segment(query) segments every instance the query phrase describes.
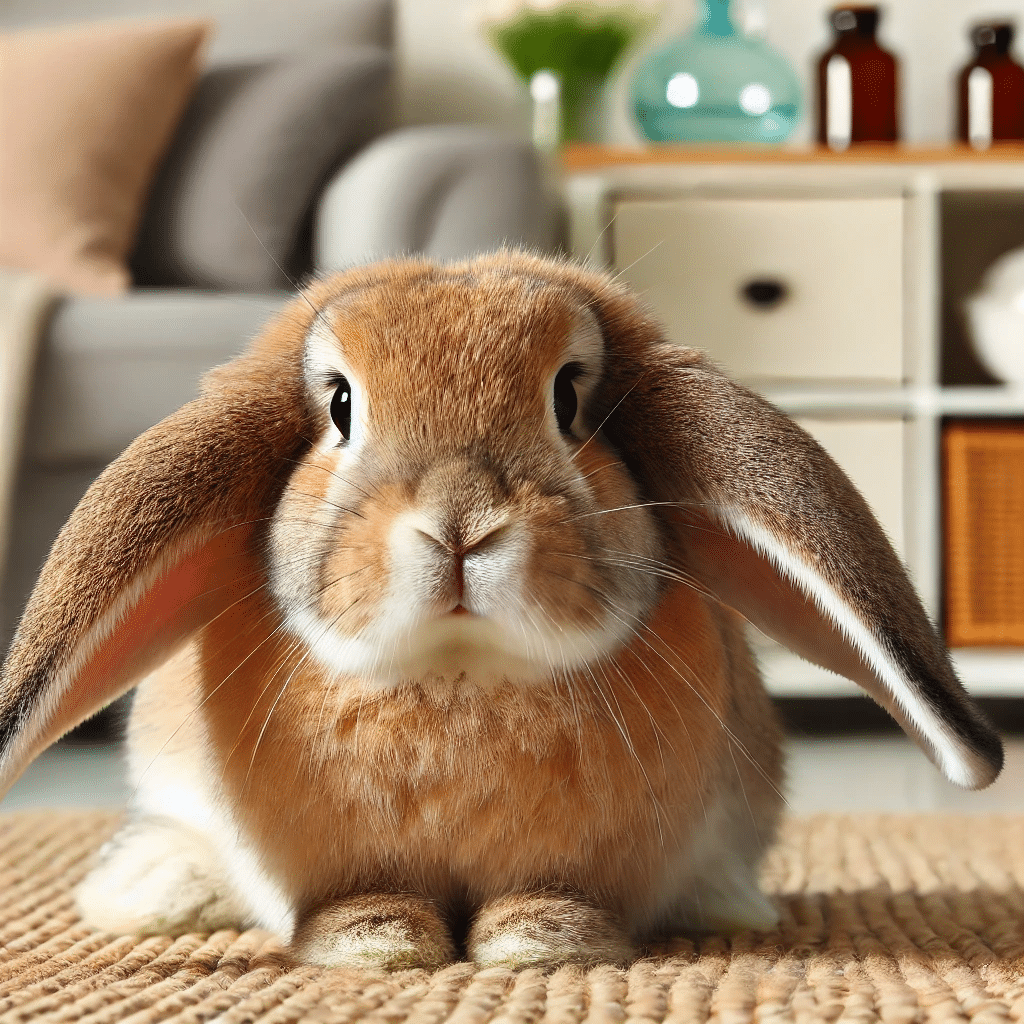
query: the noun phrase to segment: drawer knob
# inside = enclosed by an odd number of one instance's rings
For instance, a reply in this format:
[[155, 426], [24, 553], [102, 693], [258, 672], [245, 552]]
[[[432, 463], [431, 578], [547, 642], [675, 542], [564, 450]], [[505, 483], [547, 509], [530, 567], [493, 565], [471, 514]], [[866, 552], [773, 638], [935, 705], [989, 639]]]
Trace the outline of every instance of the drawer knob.
[[755, 278], [741, 287], [741, 294], [746, 301], [757, 309], [764, 310], [772, 309], [784, 301], [789, 295], [788, 286], [782, 281], [770, 278]]

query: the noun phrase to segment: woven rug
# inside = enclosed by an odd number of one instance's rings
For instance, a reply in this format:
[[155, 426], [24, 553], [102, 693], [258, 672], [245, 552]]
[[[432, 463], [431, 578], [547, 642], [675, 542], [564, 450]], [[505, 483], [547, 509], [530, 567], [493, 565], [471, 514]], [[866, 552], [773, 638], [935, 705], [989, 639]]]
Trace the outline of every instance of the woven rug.
[[607, 966], [590, 969], [564, 968], [546, 976], [536, 971], [481, 970], [459, 963], [433, 973], [408, 971], [392, 974], [318, 969], [294, 965], [273, 937], [254, 931], [140, 939], [93, 932], [78, 923], [69, 892], [117, 821], [107, 813], [37, 812], [0, 817], [0, 1021], [156, 1022], [372, 1022], [376, 1024], [534, 1024], [636, 1024], [762, 1021], [1006, 1022], [1024, 1019], [1024, 818], [892, 816], [822, 816], [790, 821], [765, 868], [765, 885], [778, 896], [783, 922], [775, 932], [674, 939], [625, 970]]

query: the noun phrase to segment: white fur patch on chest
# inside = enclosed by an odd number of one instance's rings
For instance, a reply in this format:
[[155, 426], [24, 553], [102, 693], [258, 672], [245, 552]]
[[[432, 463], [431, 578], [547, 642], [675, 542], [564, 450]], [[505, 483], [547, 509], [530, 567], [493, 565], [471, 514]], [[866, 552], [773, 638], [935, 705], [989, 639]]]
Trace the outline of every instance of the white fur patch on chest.
[[[197, 754], [206, 744], [196, 743], [194, 735], [187, 747], [177, 747], [171, 742], [154, 758], [144, 749], [133, 749], [129, 764], [129, 776], [135, 787], [130, 809], [134, 821], [152, 820], [175, 826], [162, 838], [155, 829], [132, 860], [150, 858], [152, 870], [169, 871], [168, 878], [189, 878], [196, 890], [189, 899], [202, 900], [205, 879], [208, 900], [218, 887], [230, 889], [232, 905], [237, 907], [234, 925], [253, 924], [287, 938], [294, 924], [294, 907], [282, 888], [266, 870], [259, 852], [244, 836], [219, 785], [213, 759], [207, 754]], [[179, 900], [180, 882], [168, 886], [164, 902]], [[192, 721], [189, 727], [202, 731], [202, 722]], [[155, 892], [149, 902], [160, 903], [161, 897]], [[177, 910], [180, 918], [187, 908]]]

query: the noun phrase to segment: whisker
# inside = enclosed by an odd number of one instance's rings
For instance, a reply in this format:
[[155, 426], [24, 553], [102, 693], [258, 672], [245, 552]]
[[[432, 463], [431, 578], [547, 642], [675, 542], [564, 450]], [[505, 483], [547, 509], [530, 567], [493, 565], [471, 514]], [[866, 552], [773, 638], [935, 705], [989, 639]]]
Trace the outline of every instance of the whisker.
[[611, 460], [601, 464], [579, 478], [583, 481], [589, 480], [599, 472], [608, 468], [617, 467], [621, 465], [618, 461]]
[[[141, 774], [133, 790], [132, 799], [136, 796], [142, 781], [175, 737], [203, 708], [215, 695], [265, 644], [273, 640], [288, 628], [287, 617], [282, 614], [280, 622], [257, 644], [242, 659], [196, 706], [192, 708], [162, 744]], [[197, 636], [215, 623], [220, 617], [254, 596], [270, 585], [261, 570], [249, 575], [263, 577], [261, 584], [238, 598], [211, 618], [197, 631]], [[255, 620], [247, 624], [254, 632], [259, 625], [281, 611], [272, 601], [270, 607]], [[322, 596], [328, 589], [348, 576], [370, 567], [366, 565], [350, 573], [327, 582], [314, 591], [314, 596]], [[288, 656], [294, 645], [279, 658], [279, 667]], [[237, 746], [237, 741], [223, 762], [228, 763]], [[243, 725], [238, 740], [253, 715], [252, 711]], [[267, 688], [263, 688], [257, 700], [256, 705]]]
[[648, 257], [662, 245], [667, 239], [663, 238], [646, 252], [631, 263], [626, 267], [616, 270], [615, 275], [616, 278], [620, 277], [637, 264]]
[[[240, 791], [245, 794], [258, 751], [271, 719], [282, 697], [297, 673], [312, 652], [309, 648], [289, 674], [274, 700], [267, 714], [253, 748], [249, 764]], [[261, 693], [261, 697], [266, 688]]]
[[[618, 606], [608, 598], [580, 581], [563, 576], [548, 569], [550, 574], [583, 587], [593, 594], [612, 616], [665, 663], [682, 681], [701, 702], [712, 715], [725, 734], [736, 746], [748, 761], [781, 799], [785, 802], [785, 797], [739, 739], [691, 680], [689, 679], [646, 639], [632, 623], [622, 616], [629, 614], [619, 607], [619, 615], [615, 610]], [[658, 677], [645, 662], [641, 661], [653, 679], [672, 703], [671, 696]], [[658, 640], [664, 643], [663, 639], [646, 623], [637, 623]], [[678, 657], [678, 651], [671, 651]], [[688, 671], [692, 671], [684, 664]]]
[[[253, 710], [240, 730], [238, 739], [232, 750], [232, 755], [241, 740], [245, 729], [258, 703], [285, 662], [299, 647], [305, 645], [305, 650], [293, 668], [277, 695], [265, 719], [253, 749], [248, 768], [241, 788], [243, 793], [247, 787], [259, 748], [274, 712], [284, 693], [301, 668], [313, 654], [316, 646], [316, 641], [298, 641], [292, 645], [273, 673], [271, 679], [261, 692], [253, 706]], [[320, 637], [327, 635], [330, 629], [334, 628], [343, 616], [362, 599], [359, 595], [347, 607], [339, 612], [331, 619], [325, 622]], [[225, 764], [230, 758], [230, 753]]]
[[[164, 741], [139, 777], [131, 795], [131, 801], [135, 798], [144, 778], [153, 767], [168, 745], [178, 733], [206, 704], [259, 649], [284, 627], [283, 620], [258, 644], [214, 688], [195, 707], [191, 709], [182, 721]], [[222, 615], [240, 603], [251, 598], [268, 584], [265, 580], [261, 585], [228, 606], [210, 620], [203, 628], [206, 628]], [[276, 611], [273, 607], [251, 625], [253, 629]]]
[[621, 718], [617, 717], [597, 678], [595, 670], [596, 666], [585, 665], [585, 669], [592, 680], [608, 711], [611, 720], [622, 737], [628, 751], [635, 761], [648, 788], [655, 811], [655, 815], [660, 841], [663, 848], [665, 843], [663, 824], [663, 810], [658, 800], [646, 769], [636, 749], [625, 723], [624, 717], [613, 688], [608, 686]]
[[[621, 208], [616, 208], [612, 216], [602, 228], [582, 262], [586, 265], [591, 265], [591, 261], [594, 251], [601, 242], [606, 232], [608, 232], [614, 224], [619, 214]], [[603, 268], [603, 260], [601, 265]]]
[[[611, 558], [600, 555], [589, 555], [561, 550], [547, 552], [552, 557], [562, 557], [601, 563], [632, 570], [682, 584], [709, 599], [719, 601], [717, 595], [703, 586], [697, 578], [674, 566], [656, 559], [648, 559], [653, 565], [646, 566], [621, 558]], [[635, 558], [644, 559], [648, 557], [639, 555]]]
[[641, 502], [583, 513], [568, 518], [563, 522], [572, 522], [582, 519], [615, 512], [652, 507], [668, 507], [691, 508], [692, 504], [675, 501], [651, 501], [649, 502]]
[[595, 429], [579, 449], [572, 454], [571, 460], [575, 461], [597, 435], [622, 403], [643, 380], [649, 371], [644, 371], [631, 386], [614, 404]]
[[289, 284], [306, 303], [315, 315], [314, 323], [322, 319], [326, 324], [326, 311], [315, 307], [296, 280], [291, 277], [266, 245], [238, 202], [233, 200], [233, 205], [244, 221], [258, 243], [278, 269]]
[[[674, 672], [684, 683], [712, 715], [727, 737], [735, 743], [738, 749], [776, 794], [785, 802], [786, 798], [749, 752], [737, 735], [733, 732], [696, 686], [675, 666], [628, 622], [609, 609], [627, 628]], [[638, 624], [656, 638], [664, 642], [660, 636], [644, 622]], [[652, 678], [661, 684], [656, 675], [652, 674]], [[678, 657], [678, 651], [671, 652]], [[688, 671], [693, 670], [684, 664]]]

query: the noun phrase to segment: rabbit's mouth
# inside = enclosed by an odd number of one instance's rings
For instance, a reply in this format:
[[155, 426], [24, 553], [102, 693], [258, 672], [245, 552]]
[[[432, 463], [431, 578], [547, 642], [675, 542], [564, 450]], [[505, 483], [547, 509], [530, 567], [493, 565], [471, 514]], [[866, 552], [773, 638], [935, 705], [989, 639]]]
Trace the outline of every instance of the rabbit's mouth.
[[346, 636], [318, 616], [306, 612], [287, 616], [292, 630], [310, 640], [313, 652], [322, 664], [346, 678], [359, 677], [367, 686], [388, 688], [405, 683], [444, 679], [470, 680], [475, 684], [486, 686], [510, 683], [535, 683], [550, 678], [552, 665], [534, 652], [522, 649], [516, 637], [506, 626], [488, 615], [477, 613], [460, 604], [443, 611], [436, 609], [412, 623], [379, 622], [357, 636]]
[[393, 614], [379, 614], [361, 630], [348, 634], [326, 617], [310, 609], [285, 615], [290, 630], [307, 640], [316, 659], [329, 670], [346, 679], [359, 678], [365, 685], [387, 689], [400, 684], [442, 679], [460, 679], [485, 687], [508, 684], [541, 684], [600, 659], [626, 639], [615, 634], [614, 623], [599, 631], [546, 621], [537, 607], [526, 618], [529, 626], [518, 620], [518, 610], [475, 609], [460, 602], [442, 607], [427, 604], [411, 608], [407, 598], [403, 611], [393, 607]]

